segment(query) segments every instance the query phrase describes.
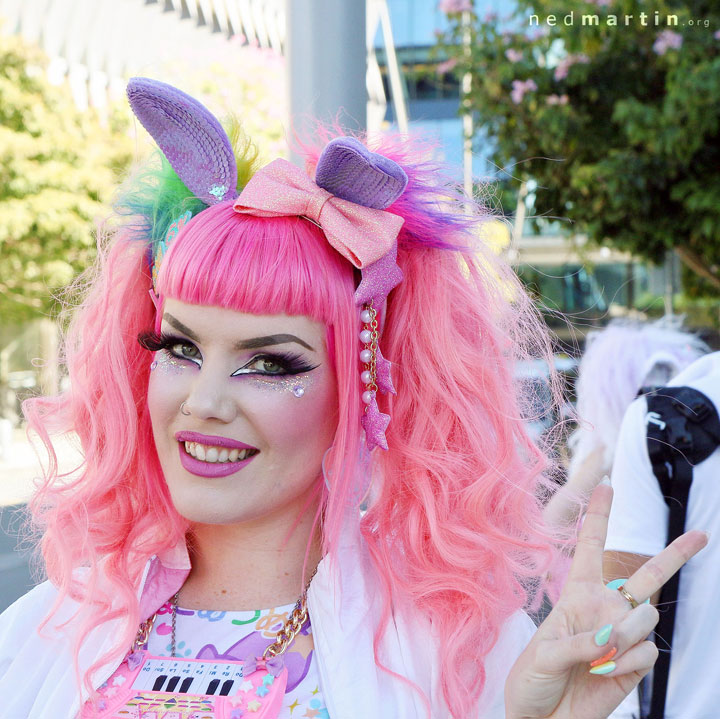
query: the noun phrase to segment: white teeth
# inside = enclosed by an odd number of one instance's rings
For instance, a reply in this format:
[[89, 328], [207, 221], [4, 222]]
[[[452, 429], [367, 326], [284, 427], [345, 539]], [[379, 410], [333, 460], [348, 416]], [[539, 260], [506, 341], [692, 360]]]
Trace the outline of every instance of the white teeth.
[[184, 441], [185, 451], [196, 459], [210, 463], [220, 463], [242, 461], [254, 453], [254, 450], [248, 449], [238, 450], [237, 448], [231, 449], [216, 446], [206, 445], [194, 442]]

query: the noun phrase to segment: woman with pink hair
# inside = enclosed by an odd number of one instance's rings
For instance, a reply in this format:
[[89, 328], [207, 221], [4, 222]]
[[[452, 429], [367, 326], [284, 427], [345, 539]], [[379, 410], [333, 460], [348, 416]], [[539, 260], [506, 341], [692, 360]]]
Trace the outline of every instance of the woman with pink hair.
[[[612, 491], [602, 485], [592, 501], [561, 602], [537, 632], [522, 610], [550, 561], [553, 543], [540, 517], [546, 459], [527, 436], [513, 379], [513, 362], [534, 350], [548, 356], [548, 343], [529, 301], [511, 272], [474, 241], [480, 218], [469, 217], [436, 167], [407, 142], [381, 138], [372, 149], [347, 136], [307, 149], [308, 174], [280, 159], [254, 172], [252, 149], [233, 132], [234, 144], [204, 106], [168, 85], [136, 77], [127, 89], [131, 107], [164, 152], [157, 164], [136, 173], [117, 202], [125, 222], [99, 256], [96, 273], [68, 331], [65, 354], [72, 387], [62, 395], [28, 401], [25, 413], [50, 453], [49, 470], [32, 503], [49, 580], [18, 601], [0, 618], [0, 681], [6, 717], [334, 717], [445, 717], [464, 718], [606, 717], [652, 665], [655, 649], [644, 640], [657, 619], [656, 610], [640, 603], [707, 541], [702, 532], [690, 532], [628, 579], [623, 595], [601, 584], [601, 549]], [[76, 431], [85, 460], [72, 477], [58, 475], [51, 434]]]

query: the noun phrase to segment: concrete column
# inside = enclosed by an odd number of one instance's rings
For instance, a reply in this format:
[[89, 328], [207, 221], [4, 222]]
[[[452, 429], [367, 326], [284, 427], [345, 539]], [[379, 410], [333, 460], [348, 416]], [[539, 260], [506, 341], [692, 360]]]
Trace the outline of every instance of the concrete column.
[[[367, 120], [366, 60], [366, 0], [286, 0], [286, 49], [288, 106], [292, 128], [302, 136], [311, 125], [311, 117], [328, 123], [338, 119], [343, 127], [354, 130], [365, 129]], [[290, 157], [297, 163], [298, 157]]]

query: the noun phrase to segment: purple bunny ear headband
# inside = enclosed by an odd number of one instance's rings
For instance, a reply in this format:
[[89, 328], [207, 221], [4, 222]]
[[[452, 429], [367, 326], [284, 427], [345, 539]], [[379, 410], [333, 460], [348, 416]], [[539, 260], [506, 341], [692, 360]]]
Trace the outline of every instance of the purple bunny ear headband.
[[[378, 411], [376, 391], [395, 393], [390, 374], [391, 363], [384, 358], [379, 348], [379, 316], [389, 293], [402, 279], [402, 272], [396, 263], [398, 234], [403, 223], [401, 217], [385, 211], [405, 190], [409, 179], [401, 167], [391, 160], [370, 151], [353, 137], [339, 137], [329, 143], [318, 160], [314, 182], [295, 166], [283, 160], [276, 160], [257, 172], [234, 202], [236, 212], [262, 216], [302, 216], [320, 226], [330, 245], [361, 271], [361, 281], [355, 293], [363, 328], [360, 332], [363, 394], [366, 409], [361, 421], [369, 450], [377, 446], [387, 449], [385, 431], [391, 417]], [[231, 145], [221, 125], [202, 104], [171, 86], [145, 78], [134, 78], [129, 83], [127, 92], [133, 112], [156, 141], [177, 174], [187, 187], [208, 205], [236, 197], [237, 170]], [[153, 277], [167, 247], [188, 219], [185, 215], [174, 222], [154, 259]]]

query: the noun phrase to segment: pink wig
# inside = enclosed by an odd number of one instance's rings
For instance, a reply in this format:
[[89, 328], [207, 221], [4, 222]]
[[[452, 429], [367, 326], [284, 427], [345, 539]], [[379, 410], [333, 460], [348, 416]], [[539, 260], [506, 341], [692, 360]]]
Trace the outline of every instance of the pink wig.
[[[540, 513], [547, 461], [527, 435], [513, 375], [515, 361], [535, 354], [551, 360], [546, 333], [514, 274], [476, 240], [479, 219], [464, 215], [450, 185], [439, 184], [437, 166], [418, 158], [418, 148], [388, 138], [371, 148], [400, 163], [410, 178], [407, 192], [388, 210], [405, 217], [397, 258], [405, 279], [390, 295], [380, 346], [393, 365], [397, 395], [381, 401], [381, 410], [391, 413], [387, 452], [375, 451], [372, 458], [381, 478], [360, 526], [384, 589], [385, 613], [375, 652], [393, 607], [407, 602], [431, 620], [439, 641], [440, 681], [445, 701], [455, 719], [472, 715], [485, 682], [484, 658], [497, 640], [505, 619], [527, 603], [529, 590], [548, 564], [550, 552]], [[133, 232], [120, 231], [114, 244], [100, 254], [96, 279], [70, 327], [65, 349], [72, 389], [58, 397], [35, 399], [26, 404], [27, 417], [54, 457], [49, 431], [76, 430], [86, 459], [74, 480], [59, 478], [53, 463], [31, 507], [44, 533], [42, 548], [49, 578], [60, 588], [60, 599], [69, 594], [81, 601], [85, 619], [83, 635], [116, 615], [127, 618], [126, 629], [117, 646], [130, 646], [139, 620], [136, 590], [146, 559], [182, 539], [188, 524], [173, 509], [153, 443], [146, 403], [149, 357], [136, 343], [137, 334], [155, 324], [145, 246]], [[332, 557], [349, 503], [357, 502], [355, 459], [361, 448], [358, 342], [359, 318], [352, 298], [356, 280], [351, 266], [330, 248], [318, 227], [301, 218], [263, 219], [235, 213], [227, 202], [202, 211], [183, 229], [163, 261], [158, 281], [160, 294], [189, 302], [249, 312], [300, 314], [324, 322], [340, 391], [339, 421], [327, 469], [331, 489], [319, 478], [323, 542]], [[110, 580], [115, 596], [97, 594], [100, 574]], [[73, 569], [87, 566], [84, 586], [73, 581]], [[323, 147], [306, 148], [311, 166]]]

